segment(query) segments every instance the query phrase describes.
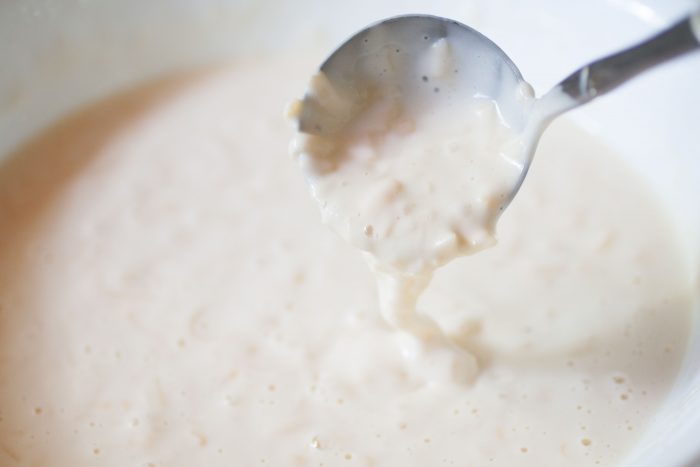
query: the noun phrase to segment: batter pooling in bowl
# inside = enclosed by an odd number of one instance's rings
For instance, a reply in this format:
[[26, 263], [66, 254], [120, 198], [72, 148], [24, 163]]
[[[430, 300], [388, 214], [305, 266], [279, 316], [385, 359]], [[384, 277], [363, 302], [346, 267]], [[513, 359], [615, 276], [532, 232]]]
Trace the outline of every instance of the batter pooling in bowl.
[[668, 393], [684, 352], [691, 314], [687, 256], [679, 248], [673, 225], [646, 185], [608, 149], [580, 129], [563, 122], [546, 135], [526, 184], [499, 222], [499, 243], [441, 267], [418, 302], [445, 334], [479, 358], [479, 374], [470, 386], [453, 381], [448, 350], [424, 349], [418, 338], [405, 342], [380, 319], [374, 280], [359, 252], [322, 225], [296, 164], [284, 156], [291, 134], [279, 108], [305, 84], [318, 55], [303, 49], [284, 57], [260, 55], [224, 69], [177, 77], [110, 98], [63, 120], [13, 153], [0, 168], [0, 466], [287, 466], [362, 467], [615, 465], [630, 451]]

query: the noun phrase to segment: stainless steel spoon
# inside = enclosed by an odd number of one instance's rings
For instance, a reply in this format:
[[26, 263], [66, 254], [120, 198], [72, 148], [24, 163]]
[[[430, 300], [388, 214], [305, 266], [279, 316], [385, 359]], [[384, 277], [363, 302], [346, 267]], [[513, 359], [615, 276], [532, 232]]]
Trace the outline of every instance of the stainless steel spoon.
[[[700, 49], [700, 10], [639, 44], [595, 61], [576, 70], [538, 100], [518, 100], [513, 93], [502, 93], [504, 88], [526, 85], [518, 68], [496, 44], [472, 28], [450, 19], [426, 15], [413, 15], [393, 17], [374, 24], [354, 35], [330, 55], [321, 66], [320, 70], [334, 89], [346, 96], [364, 92], [357, 86], [364, 86], [373, 79], [388, 79], [381, 76], [386, 70], [381, 68], [386, 61], [387, 51], [405, 54], [418, 60], [438, 39], [447, 38], [453, 47], [458, 86], [471, 94], [497, 101], [502, 111], [507, 112], [506, 119], [520, 130], [529, 132], [528, 156], [520, 179], [503, 207], [507, 206], [519, 189], [532, 159], [540, 136], [550, 122], [560, 114], [586, 103], [610, 91], [646, 70], [691, 51]], [[325, 135], [338, 131], [345, 121], [334, 117], [315, 95], [306, 93], [299, 114], [299, 130], [305, 133]], [[403, 79], [402, 69], [393, 72], [394, 79]], [[376, 63], [381, 65], [375, 67], [366, 65]]]

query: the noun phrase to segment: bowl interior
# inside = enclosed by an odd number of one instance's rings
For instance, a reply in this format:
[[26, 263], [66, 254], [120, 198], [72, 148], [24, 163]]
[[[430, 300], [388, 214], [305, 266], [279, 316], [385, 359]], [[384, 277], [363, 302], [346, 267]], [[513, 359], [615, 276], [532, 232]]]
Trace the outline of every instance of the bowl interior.
[[[123, 0], [118, 2], [26, 2], [0, 2], [0, 55], [4, 64], [0, 79], [0, 159], [37, 131], [70, 110], [141, 81], [178, 70], [229, 61], [233, 58], [281, 49], [314, 49], [320, 61], [338, 42], [377, 19], [398, 14], [423, 13], [452, 17], [486, 34], [508, 54], [540, 95], [580, 64], [638, 40], [698, 5], [691, 0], [655, 1], [592, 0], [588, 2], [559, 2], [552, 0], [504, 3], [473, 0], [441, 0], [429, 2], [414, 0], [356, 0], [352, 2], [299, 0], [294, 2], [260, 0], [180, 2]], [[587, 107], [573, 112], [570, 117], [617, 149], [652, 186], [676, 220], [689, 258], [689, 266], [700, 291], [700, 217], [697, 202], [700, 197], [700, 156], [700, 134], [695, 127], [700, 119], [700, 91], [697, 86], [700, 53], [651, 72]], [[700, 458], [697, 434], [700, 430], [700, 323], [696, 313], [688, 355], [675, 390], [626, 464], [640, 467], [681, 466]]]

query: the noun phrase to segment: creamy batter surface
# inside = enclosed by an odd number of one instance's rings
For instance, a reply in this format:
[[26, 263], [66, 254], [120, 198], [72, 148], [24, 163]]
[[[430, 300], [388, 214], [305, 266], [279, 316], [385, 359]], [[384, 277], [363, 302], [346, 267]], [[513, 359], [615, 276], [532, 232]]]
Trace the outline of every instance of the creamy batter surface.
[[303, 63], [297, 57], [264, 59], [162, 82], [108, 100], [71, 117], [28, 144], [0, 167], [0, 466], [372, 466], [379, 467], [616, 465], [636, 442], [670, 388], [684, 352], [690, 317], [690, 283], [672, 226], [642, 182], [607, 149], [565, 121], [547, 130], [525, 185], [498, 224], [498, 245], [473, 256], [458, 259], [439, 270], [416, 306], [428, 312], [450, 338], [478, 361], [479, 371], [471, 385], [452, 380], [450, 350], [430, 351], [425, 342], [396, 333], [380, 317], [375, 281], [360, 253], [324, 226], [294, 162], [285, 156], [291, 132], [280, 114], [281, 105], [302, 90], [315, 60]]

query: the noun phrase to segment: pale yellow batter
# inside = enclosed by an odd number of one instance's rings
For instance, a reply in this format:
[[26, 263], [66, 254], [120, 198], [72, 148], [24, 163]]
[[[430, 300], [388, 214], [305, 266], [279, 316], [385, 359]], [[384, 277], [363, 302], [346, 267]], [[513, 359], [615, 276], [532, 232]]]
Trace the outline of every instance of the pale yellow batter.
[[373, 466], [378, 467], [615, 465], [634, 444], [667, 393], [684, 352], [690, 313], [686, 265], [666, 216], [635, 175], [592, 138], [563, 122], [548, 130], [523, 190], [498, 224], [498, 245], [454, 262], [441, 269], [417, 305], [479, 361], [480, 373], [471, 386], [446, 378], [452, 360], [448, 352], [426, 352], [421, 342], [395, 334], [380, 318], [374, 281], [360, 254], [319, 223], [318, 210], [286, 149], [291, 134], [279, 113], [282, 104], [301, 90], [312, 66], [293, 58], [240, 63], [229, 70], [198, 74], [147, 87], [90, 108], [34, 140], [0, 168], [0, 466]]
[[430, 309], [422, 313], [416, 307], [421, 295], [429, 285], [436, 269], [458, 257], [475, 253], [494, 244], [496, 222], [521, 183], [533, 143], [536, 121], [530, 115], [535, 102], [531, 86], [522, 80], [504, 79], [497, 72], [489, 83], [495, 94], [489, 96], [469, 85], [469, 72], [478, 71], [479, 63], [462, 63], [459, 43], [447, 38], [419, 37], [420, 50], [413, 50], [400, 40], [393, 42], [381, 26], [375, 33], [381, 40], [365, 38], [366, 50], [357, 50], [352, 58], [344, 57], [344, 71], [319, 71], [311, 79], [304, 98], [291, 104], [287, 112], [298, 129], [290, 148], [308, 182], [312, 196], [319, 204], [323, 221], [347, 241], [363, 252], [376, 276], [380, 310], [387, 323], [421, 341], [420, 345], [447, 362], [447, 377], [466, 383], [473, 381], [478, 371], [478, 362], [463, 346], [455, 343], [431, 317]]

